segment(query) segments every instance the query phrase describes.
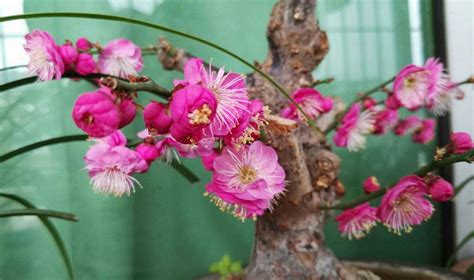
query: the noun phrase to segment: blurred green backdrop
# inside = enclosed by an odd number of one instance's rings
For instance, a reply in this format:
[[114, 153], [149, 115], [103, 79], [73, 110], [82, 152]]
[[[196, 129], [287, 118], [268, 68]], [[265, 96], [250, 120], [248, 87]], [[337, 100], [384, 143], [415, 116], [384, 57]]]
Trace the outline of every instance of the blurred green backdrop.
[[[202, 195], [204, 185], [211, 175], [202, 169], [199, 161], [183, 161], [203, 179], [199, 184], [191, 185], [170, 168], [162, 164], [154, 165], [148, 174], [137, 176], [144, 187], [131, 196], [120, 199], [96, 195], [90, 188], [87, 175], [83, 168], [82, 157], [89, 143], [73, 143], [45, 148], [21, 156], [0, 165], [0, 191], [20, 194], [42, 207], [76, 213], [81, 218], [79, 223], [55, 221], [71, 254], [78, 279], [189, 279], [205, 274], [209, 265], [227, 252], [232, 258], [248, 262], [253, 240], [253, 222], [243, 223], [221, 212]], [[337, 95], [349, 101], [356, 92], [367, 89], [392, 76], [404, 65], [411, 62], [421, 63], [431, 52], [430, 10], [429, 1], [321, 0], [317, 11], [321, 27], [327, 31], [332, 49], [315, 74], [318, 78], [336, 77], [336, 82], [319, 88], [326, 94]], [[102, 1], [56, 0], [28, 1], [2, 0], [3, 15], [25, 12], [70, 11], [93, 12], [126, 16], [162, 24], [206, 38], [236, 52], [248, 60], [263, 60], [267, 50], [265, 29], [274, 0], [114, 0]], [[81, 92], [92, 90], [89, 84], [64, 80], [32, 85], [0, 94], [0, 154], [30, 143], [58, 136], [80, 133], [70, 118], [71, 105]], [[164, 35], [176, 46], [184, 48], [193, 54], [235, 71], [249, 72], [243, 65], [217, 51], [187, 40], [141, 27], [112, 22], [60, 18], [30, 20], [27, 26], [0, 24], [0, 67], [22, 64], [25, 58], [21, 48], [23, 35], [30, 29], [43, 29], [51, 32], [58, 42], [83, 37], [103, 43], [118, 37], [126, 37], [143, 46], [155, 43], [158, 37]], [[66, 272], [52, 239], [35, 217], [0, 219], [0, 279], [66, 279]], [[441, 221], [438, 212], [430, 221], [401, 237], [389, 233], [380, 225], [366, 240], [350, 241], [340, 238], [334, 223], [327, 225], [327, 243], [339, 257], [363, 259], [389, 260], [422, 264], [441, 264]], [[388, 184], [429, 161], [433, 145], [423, 146], [412, 144], [409, 139], [387, 136], [369, 138], [367, 150], [352, 154], [336, 148], [343, 159], [340, 176], [346, 186], [348, 198], [361, 193], [361, 183], [367, 176], [377, 175], [383, 184]], [[173, 79], [181, 77], [181, 73], [164, 71], [154, 57], [146, 57], [143, 73], [170, 87]], [[0, 83], [23, 77], [27, 73], [18, 70], [0, 73]], [[133, 125], [125, 130], [130, 138], [144, 127], [138, 116]], [[0, 200], [0, 209], [18, 207], [8, 201]], [[142, 104], [150, 100], [151, 95], [141, 93]]]

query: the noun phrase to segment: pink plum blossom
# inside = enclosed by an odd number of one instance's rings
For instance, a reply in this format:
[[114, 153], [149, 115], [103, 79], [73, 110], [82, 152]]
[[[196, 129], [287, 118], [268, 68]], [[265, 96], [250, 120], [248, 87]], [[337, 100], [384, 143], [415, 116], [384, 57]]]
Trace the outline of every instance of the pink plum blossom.
[[201, 161], [205, 169], [209, 171], [214, 171], [214, 169], [213, 164], [215, 159], [219, 154], [216, 149], [213, 149], [211, 154], [203, 155], [201, 157]]
[[146, 127], [154, 133], [161, 134], [165, 134], [169, 133], [170, 126], [174, 122], [170, 115], [169, 106], [168, 104], [161, 103], [153, 101], [144, 108], [143, 115]]
[[419, 128], [422, 123], [422, 122], [418, 116], [414, 115], [409, 115], [406, 119], [400, 120], [394, 129], [394, 133], [399, 136], [402, 136], [413, 132], [417, 129]]
[[92, 146], [86, 154], [84, 159], [90, 178], [90, 182], [94, 190], [99, 193], [106, 194], [112, 194], [119, 197], [125, 194], [130, 195], [130, 191], [135, 191], [135, 185], [142, 186], [136, 179], [131, 176], [135, 173], [147, 171], [148, 167], [146, 161], [136, 152], [124, 146], [111, 146], [104, 143], [99, 143]]
[[134, 119], [136, 115], [136, 105], [133, 99], [129, 96], [118, 96], [116, 93], [116, 96], [114, 100], [116, 104], [117, 104], [121, 114], [120, 128], [126, 126], [131, 123]]
[[35, 30], [25, 36], [26, 42], [24, 48], [30, 60], [28, 64], [28, 71], [32, 74], [38, 75], [39, 80], [43, 81], [55, 79], [60, 79], [65, 70], [65, 66], [60, 54], [59, 47], [52, 36], [47, 32], [39, 30]]
[[374, 111], [375, 117], [374, 129], [373, 133], [377, 135], [383, 134], [387, 132], [387, 130], [394, 128], [398, 121], [398, 114], [397, 110], [387, 109], [381, 109], [383, 110], [378, 110]]
[[411, 175], [403, 178], [393, 187], [388, 190], [381, 200], [381, 204], [378, 209], [377, 215], [381, 222], [396, 234], [401, 234], [402, 231], [407, 232], [411, 232], [413, 225], [418, 225], [430, 218], [434, 210], [433, 205], [425, 197], [427, 194], [427, 187], [423, 180], [417, 176]]
[[375, 192], [380, 190], [381, 188], [379, 183], [376, 177], [374, 176], [370, 176], [365, 180], [363, 184], [364, 192], [367, 194]]
[[334, 142], [336, 146], [341, 147], [347, 147], [349, 151], [356, 151], [360, 149], [365, 147], [365, 141], [366, 143], [365, 135], [373, 132], [375, 119], [373, 113], [369, 111], [365, 111], [361, 113], [361, 107], [359, 103], [355, 103], [349, 110], [345, 115], [342, 120], [341, 124], [338, 128], [334, 136]]
[[120, 127], [121, 117], [120, 111], [110, 95], [110, 90], [106, 88], [101, 88], [94, 92], [87, 92], [79, 96], [75, 102], [72, 113], [73, 120], [77, 126], [89, 135], [93, 137], [103, 137], [109, 135]]
[[135, 149], [136, 152], [141, 155], [141, 156], [149, 165], [159, 157], [159, 152], [158, 150], [153, 143], [149, 143], [146, 142], [139, 144]]
[[127, 139], [121, 130], [117, 130], [104, 137], [100, 138], [93, 138], [93, 140], [99, 143], [103, 143], [110, 146], [125, 146], [127, 143]]
[[173, 122], [170, 128], [170, 132], [173, 137], [180, 142], [187, 143], [197, 142], [200, 137], [196, 137], [196, 135], [201, 136], [203, 129], [209, 126], [216, 115], [217, 100], [212, 92], [202, 86], [196, 85], [188, 85], [176, 91], [173, 96], [170, 106], [171, 115]]
[[375, 107], [377, 104], [377, 100], [370, 96], [367, 96], [362, 102], [363, 108], [365, 109], [369, 109]]
[[454, 193], [454, 189], [452, 185], [448, 182], [439, 176], [433, 176], [435, 177], [429, 180], [428, 181], [428, 192], [432, 199], [436, 201], [443, 202], [450, 200], [453, 197]]
[[393, 91], [395, 96], [402, 105], [407, 108], [411, 110], [415, 110], [424, 105], [430, 88], [432, 83], [431, 78], [430, 72], [423, 67], [419, 67], [415, 65], [408, 65], [401, 70], [397, 75], [394, 82], [393, 87]]
[[84, 51], [88, 51], [92, 46], [91, 42], [85, 38], [84, 37], [80, 37], [82, 38], [77, 39], [76, 44], [77, 49]]
[[97, 65], [92, 55], [87, 53], [82, 53], [78, 55], [77, 60], [75, 66], [75, 70], [78, 74], [83, 75], [87, 75], [96, 72]]
[[386, 102], [384, 102], [387, 109], [396, 110], [397, 110], [402, 107], [402, 105], [398, 99], [397, 99], [393, 93], [390, 94], [389, 93], [385, 101]]
[[143, 63], [141, 49], [132, 42], [126, 39], [121, 38], [109, 42], [102, 51], [99, 56], [99, 62], [98, 64], [100, 73], [107, 74], [124, 78], [128, 78], [128, 75], [137, 76], [143, 67]]
[[228, 145], [233, 145], [238, 148], [241, 144], [249, 144], [256, 140], [260, 137], [260, 128], [266, 123], [265, 116], [265, 106], [260, 100], [256, 99], [250, 101], [248, 108], [240, 117], [238, 121], [238, 125], [231, 130], [229, 134], [224, 137], [224, 142]]
[[450, 137], [451, 141], [450, 145], [451, 147], [451, 153], [457, 154], [461, 154], [466, 152], [474, 148], [474, 143], [471, 138], [471, 137], [468, 133], [462, 132], [456, 132], [450, 135], [452, 136]]
[[420, 127], [418, 127], [412, 135], [412, 140], [416, 143], [425, 144], [429, 142], [434, 139], [435, 135], [435, 131], [436, 123], [435, 119], [424, 119], [421, 123]]
[[247, 110], [249, 100], [245, 83], [245, 78], [240, 74], [230, 72], [226, 73], [222, 67], [217, 72], [212, 70], [211, 65], [207, 70], [204, 66], [201, 59], [195, 58], [188, 60], [184, 67], [184, 81], [177, 81], [174, 83], [183, 85], [190, 84], [199, 84], [206, 88], [214, 94], [217, 101], [216, 115], [208, 128], [211, 136], [226, 136], [232, 129], [238, 125], [240, 116]]
[[66, 68], [71, 68], [72, 66], [76, 61], [78, 57], [78, 53], [76, 49], [77, 48], [74, 48], [70, 42], [68, 42], [59, 47], [59, 52], [64, 64], [65, 64]]
[[[292, 93], [292, 98], [302, 109], [311, 119], [315, 119], [321, 115], [321, 114], [329, 112], [333, 108], [333, 103], [332, 99], [328, 97], [324, 97], [320, 92], [315, 89], [311, 88], [300, 88]], [[280, 116], [290, 119], [295, 120], [305, 120], [305, 118], [292, 102], [280, 112]]]
[[263, 215], [264, 211], [270, 208], [274, 199], [284, 191], [285, 183], [285, 172], [278, 162], [278, 158], [277, 154], [273, 148], [266, 146], [261, 141], [256, 141], [248, 146], [246, 145], [237, 150], [229, 147], [225, 147], [220, 155], [215, 157], [213, 165], [214, 170], [211, 182], [206, 185], [206, 191], [211, 197], [211, 201], [215, 203], [221, 210], [230, 212], [235, 216], [241, 219]]
[[350, 240], [353, 238], [359, 239], [365, 237], [376, 224], [377, 218], [376, 211], [377, 213], [377, 208], [370, 206], [367, 202], [353, 208], [345, 210], [335, 218], [338, 223], [338, 229], [342, 236], [346, 237]]

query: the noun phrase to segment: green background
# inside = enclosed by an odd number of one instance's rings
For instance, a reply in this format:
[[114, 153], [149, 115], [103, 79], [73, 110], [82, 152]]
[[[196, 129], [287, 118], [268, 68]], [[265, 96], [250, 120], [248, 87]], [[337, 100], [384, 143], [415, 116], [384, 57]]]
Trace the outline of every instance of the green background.
[[[205, 274], [209, 265], [227, 252], [232, 258], [247, 262], [251, 252], [254, 224], [248, 220], [244, 223], [222, 213], [202, 195], [204, 185], [211, 176], [203, 170], [199, 161], [183, 160], [185, 164], [202, 177], [202, 182], [191, 185], [170, 168], [162, 164], [155, 164], [147, 174], [137, 176], [144, 187], [131, 196], [119, 199], [95, 194], [89, 185], [82, 159], [89, 143], [73, 143], [45, 148], [18, 157], [0, 165], [0, 191], [15, 193], [29, 199], [41, 207], [71, 212], [79, 215], [80, 223], [55, 221], [69, 249], [78, 279], [188, 279]], [[412, 60], [411, 34], [416, 31], [421, 32], [423, 39], [423, 56], [431, 55], [430, 19], [428, 1], [421, 1], [421, 30], [415, 30], [409, 24], [408, 1], [342, 0], [320, 0], [318, 11], [321, 27], [328, 32], [331, 51], [314, 75], [319, 78], [336, 77], [336, 82], [319, 88], [323, 93], [340, 96], [346, 100], [351, 100], [356, 92], [370, 88], [387, 79]], [[162, 24], [206, 38], [231, 50], [250, 61], [263, 59], [267, 53], [266, 26], [274, 1], [264, 0], [95, 1], [25, 0], [25, 12], [78, 11], [122, 15]], [[70, 118], [70, 109], [76, 97], [82, 92], [93, 90], [86, 82], [56, 81], [21, 88], [2, 93], [0, 100], [0, 154], [24, 145], [53, 137], [80, 133]], [[51, 237], [34, 217], [0, 219], [0, 279], [66, 279], [66, 272]], [[327, 243], [339, 257], [378, 260], [388, 260], [421, 264], [441, 264], [441, 221], [438, 211], [430, 221], [401, 237], [389, 233], [380, 225], [365, 240], [349, 241], [341, 238], [332, 222], [326, 228]], [[347, 188], [347, 198], [360, 194], [362, 181], [369, 175], [377, 175], [382, 184], [388, 184], [428, 162], [434, 145], [421, 146], [411, 143], [409, 137], [386, 136], [369, 138], [367, 149], [357, 153], [349, 153], [341, 149], [334, 149], [342, 158], [341, 179]], [[188, 40], [141, 27], [112, 22], [65, 19], [34, 19], [28, 22], [29, 29], [46, 29], [59, 41], [84, 37], [104, 43], [118, 37], [127, 37], [142, 46], [155, 43], [159, 35], [165, 35], [176, 46], [184, 48], [193, 54], [235, 71], [249, 72], [243, 65], [217, 51]], [[180, 73], [164, 71], [154, 57], [146, 57], [143, 74], [170, 88], [173, 79], [182, 77]], [[139, 117], [125, 131], [130, 138], [144, 127]], [[1, 82], [21, 77], [24, 73], [13, 72], [0, 74]], [[15, 208], [15, 204], [0, 200], [0, 209]], [[143, 92], [140, 96], [143, 105], [153, 97]]]

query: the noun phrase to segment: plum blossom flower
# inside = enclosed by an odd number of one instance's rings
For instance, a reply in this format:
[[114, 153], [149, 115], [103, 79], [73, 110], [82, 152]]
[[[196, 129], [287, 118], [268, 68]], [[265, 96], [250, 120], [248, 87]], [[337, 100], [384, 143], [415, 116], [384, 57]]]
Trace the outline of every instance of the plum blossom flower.
[[91, 42], [87, 39], [83, 37], [77, 39], [76, 44], [77, 49], [84, 51], [88, 51], [92, 46]]
[[414, 115], [411, 115], [406, 118], [402, 120], [400, 120], [394, 129], [394, 133], [399, 136], [402, 136], [407, 134], [412, 133], [418, 128], [419, 128], [422, 122], [418, 116]]
[[272, 202], [276, 197], [284, 191], [285, 181], [285, 172], [278, 162], [278, 158], [277, 154], [273, 148], [266, 146], [261, 141], [256, 141], [248, 146], [246, 145], [237, 150], [229, 147], [225, 147], [220, 155], [215, 157], [213, 165], [214, 170], [213, 174], [212, 181], [206, 185], [206, 193], [211, 196], [211, 201], [215, 203], [221, 210], [230, 212], [235, 216], [241, 219], [263, 215], [265, 210], [271, 208]]
[[231, 130], [229, 134], [224, 137], [224, 142], [228, 145], [232, 145], [237, 148], [243, 144], [250, 144], [256, 140], [260, 137], [260, 128], [267, 123], [265, 116], [265, 111], [269, 111], [260, 100], [256, 99], [250, 101], [248, 109], [240, 116], [239, 120], [239, 124]]
[[468, 133], [462, 132], [456, 132], [452, 134], [451, 133], [450, 140], [451, 138], [450, 148], [450, 152], [456, 154], [461, 154], [466, 152], [474, 148], [474, 142], [473, 142], [471, 137]]
[[443, 202], [450, 200], [453, 197], [454, 193], [454, 189], [452, 185], [441, 177], [439, 176], [427, 176], [428, 178], [427, 182], [428, 186], [428, 192], [432, 199], [436, 201]]
[[370, 206], [367, 202], [353, 208], [345, 210], [334, 219], [338, 222], [338, 229], [342, 236], [346, 237], [350, 240], [353, 238], [359, 239], [365, 237], [376, 224], [377, 218], [376, 211], [377, 213], [377, 208]]
[[388, 190], [381, 200], [381, 204], [378, 209], [377, 215], [381, 222], [396, 234], [400, 235], [402, 231], [407, 233], [411, 232], [413, 225], [418, 225], [430, 218], [434, 210], [433, 205], [425, 197], [427, 194], [427, 187], [423, 180], [417, 176], [411, 175], [403, 178], [393, 187]]
[[138, 172], [142, 172], [148, 169], [146, 161], [136, 152], [124, 146], [111, 146], [100, 143], [92, 146], [86, 154], [84, 159], [90, 178], [90, 182], [94, 190], [99, 193], [106, 194], [112, 194], [119, 197], [125, 194], [130, 195], [130, 191], [135, 191], [135, 185], [141, 185], [132, 175]]
[[398, 73], [396, 77], [393, 85], [393, 89], [394, 95], [403, 106], [411, 110], [415, 110], [424, 105], [427, 96], [430, 88], [432, 84], [432, 77], [429, 70], [428, 72], [424, 67], [420, 67], [411, 64], [405, 67]]
[[39, 80], [43, 81], [55, 79], [60, 79], [65, 70], [65, 66], [59, 51], [59, 47], [52, 36], [47, 32], [39, 30], [35, 30], [25, 36], [26, 42], [24, 48], [30, 60], [28, 64], [28, 71], [32, 74], [38, 75]]
[[424, 119], [421, 123], [421, 125], [413, 132], [412, 136], [412, 140], [416, 143], [425, 144], [429, 142], [434, 139], [435, 135], [435, 129], [436, 123], [435, 119]]
[[339, 147], [347, 147], [349, 151], [356, 151], [362, 148], [364, 148], [366, 139], [365, 140], [365, 135], [373, 132], [374, 128], [374, 124], [375, 120], [373, 112], [369, 111], [365, 111], [361, 113], [361, 107], [359, 103], [355, 103], [349, 110], [343, 118], [341, 124], [337, 130], [334, 136], [334, 143]]
[[143, 116], [145, 124], [149, 131], [159, 134], [165, 134], [169, 133], [170, 126], [174, 122], [170, 115], [169, 106], [170, 105], [161, 103], [153, 101], [145, 107], [143, 112]]
[[240, 74], [230, 72], [226, 73], [222, 67], [217, 72], [212, 70], [211, 66], [206, 70], [201, 59], [194, 58], [188, 60], [184, 67], [184, 81], [175, 81], [175, 84], [199, 84], [211, 91], [214, 94], [217, 101], [216, 116], [212, 121], [208, 129], [212, 136], [225, 136], [235, 127], [239, 124], [239, 119], [248, 106], [249, 100], [245, 83], [245, 78]]
[[210, 125], [216, 115], [217, 100], [212, 92], [202, 86], [196, 85], [189, 85], [176, 91], [173, 96], [170, 106], [171, 117], [173, 121], [170, 128], [170, 132], [173, 137], [180, 142], [185, 143], [197, 142], [196, 132], [200, 135], [202, 134], [202, 130]]
[[376, 177], [374, 176], [370, 176], [365, 180], [363, 184], [364, 192], [367, 194], [375, 192], [381, 189], [380, 185]]
[[101, 88], [94, 92], [87, 92], [79, 96], [75, 102], [72, 113], [73, 120], [77, 126], [89, 135], [93, 137], [104, 137], [119, 129], [121, 120], [121, 113], [110, 95], [110, 91], [106, 88]]
[[95, 72], [97, 67], [97, 65], [95, 61], [94, 60], [92, 55], [87, 53], [82, 53], [78, 55], [77, 60], [75, 66], [75, 70], [78, 74], [83, 75], [87, 75]]
[[377, 135], [383, 134], [387, 132], [387, 130], [394, 128], [398, 121], [398, 114], [397, 110], [387, 109], [376, 109], [375, 111], [374, 109], [375, 118], [374, 129], [373, 133]]
[[72, 66], [76, 61], [78, 57], [78, 53], [76, 49], [72, 46], [71, 42], [68, 42], [60, 46], [58, 50], [62, 59], [64, 64], [65, 64], [66, 68], [71, 68]]
[[100, 73], [107, 74], [124, 78], [128, 78], [128, 75], [136, 76], [143, 68], [143, 63], [141, 49], [132, 42], [126, 39], [121, 38], [109, 42], [102, 51], [99, 56], [99, 62], [98, 64]]
[[[315, 119], [321, 115], [321, 114], [329, 112], [333, 108], [333, 103], [332, 99], [328, 97], [324, 97], [320, 92], [315, 89], [311, 88], [300, 88], [292, 93], [292, 98], [302, 109], [310, 118]], [[292, 102], [280, 112], [280, 116], [286, 118], [294, 120], [305, 120], [305, 118]]]

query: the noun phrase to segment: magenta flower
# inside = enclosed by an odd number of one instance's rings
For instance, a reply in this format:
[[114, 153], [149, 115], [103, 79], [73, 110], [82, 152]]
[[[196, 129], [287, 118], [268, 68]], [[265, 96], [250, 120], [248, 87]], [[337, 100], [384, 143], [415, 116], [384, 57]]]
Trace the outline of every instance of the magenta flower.
[[217, 102], [213, 93], [202, 86], [196, 85], [189, 85], [176, 91], [173, 96], [170, 106], [171, 115], [173, 122], [170, 128], [170, 132], [173, 137], [180, 142], [187, 143], [198, 142], [197, 135], [201, 136], [202, 130], [210, 125], [216, 115]]
[[471, 137], [468, 133], [462, 132], [456, 132], [452, 134], [451, 135], [451, 141], [450, 145], [451, 147], [452, 153], [457, 154], [461, 154], [466, 152], [474, 148], [474, 143], [471, 138]]
[[388, 95], [384, 103], [385, 103], [386, 108], [392, 110], [397, 110], [402, 107], [402, 105], [398, 99], [396, 98], [394, 94], [388, 94]]
[[159, 157], [159, 152], [157, 148], [155, 147], [154, 143], [149, 143], [146, 142], [139, 144], [135, 149], [136, 152], [141, 155], [141, 156], [148, 164], [149, 165]]
[[353, 208], [345, 210], [334, 219], [338, 222], [338, 229], [342, 236], [346, 237], [350, 240], [353, 238], [359, 239], [365, 237], [376, 224], [377, 220], [377, 208], [370, 206], [367, 202]]
[[401, 120], [400, 120], [394, 129], [394, 133], [399, 136], [402, 136], [413, 132], [421, 126], [422, 122], [417, 115], [411, 115], [406, 118], [407, 119]]
[[84, 37], [80, 37], [82, 38], [77, 39], [76, 44], [77, 49], [84, 51], [88, 51], [92, 46], [91, 42], [85, 38]]
[[28, 71], [32, 74], [38, 75], [39, 80], [43, 81], [55, 79], [60, 79], [65, 69], [64, 63], [59, 52], [59, 47], [52, 36], [48, 32], [37, 30], [35, 30], [25, 36], [26, 42], [24, 48], [30, 60], [28, 64]]
[[449, 200], [453, 197], [454, 193], [454, 189], [452, 185], [448, 182], [442, 178], [436, 175], [433, 179], [428, 182], [428, 190], [429, 194], [433, 200], [441, 202], [444, 202]]
[[[321, 114], [329, 112], [333, 108], [333, 103], [332, 99], [328, 97], [324, 97], [320, 92], [312, 88], [300, 88], [292, 93], [292, 97], [294, 100], [311, 119], [315, 119], [321, 115]], [[280, 116], [290, 119], [295, 120], [305, 120], [305, 118], [292, 102], [280, 112]]]
[[256, 141], [249, 146], [243, 146], [237, 150], [227, 147], [224, 148], [221, 155], [216, 157], [213, 164], [214, 171], [212, 181], [206, 185], [206, 192], [211, 195], [211, 201], [215, 203], [221, 210], [231, 212], [235, 216], [241, 219], [263, 215], [264, 211], [270, 208], [274, 199], [284, 191], [285, 181], [285, 172], [278, 162], [278, 158], [277, 154], [273, 148], [266, 146], [261, 141]]
[[367, 194], [375, 192], [381, 189], [380, 185], [376, 177], [374, 176], [370, 176], [365, 180], [363, 184], [364, 192]]
[[126, 39], [121, 38], [109, 42], [102, 51], [99, 56], [99, 62], [98, 64], [100, 73], [107, 74], [124, 78], [128, 78], [128, 75], [137, 76], [143, 67], [143, 63], [141, 49], [132, 42]]
[[216, 115], [209, 127], [210, 136], [226, 136], [232, 129], [238, 125], [240, 116], [247, 110], [249, 101], [244, 77], [240, 74], [230, 72], [226, 73], [222, 67], [217, 72], [213, 71], [210, 66], [207, 71], [203, 65], [202, 60], [195, 58], [188, 60], [184, 67], [184, 81], [177, 81], [174, 83], [183, 84], [199, 84], [211, 91], [214, 94], [217, 101]]
[[94, 190], [99, 193], [106, 194], [112, 194], [119, 197], [125, 194], [130, 195], [130, 191], [135, 191], [135, 184], [142, 186], [136, 179], [131, 176], [135, 173], [147, 171], [148, 167], [146, 161], [136, 152], [124, 146], [111, 146], [104, 143], [99, 143], [92, 146], [86, 154], [84, 159], [90, 178], [90, 182]]
[[94, 60], [92, 55], [87, 53], [82, 53], [78, 55], [77, 60], [75, 66], [75, 70], [78, 74], [83, 75], [87, 75], [96, 72], [97, 66], [96, 62]]
[[412, 175], [403, 178], [393, 187], [389, 189], [383, 197], [377, 212], [378, 217], [382, 223], [395, 233], [400, 235], [402, 231], [407, 233], [411, 232], [413, 225], [418, 225], [430, 218], [434, 210], [433, 206], [425, 197], [427, 194], [427, 186], [420, 177]]
[[77, 126], [89, 135], [93, 137], [103, 137], [108, 135], [120, 128], [121, 114], [110, 95], [110, 90], [107, 88], [101, 88], [94, 92], [88, 92], [79, 96], [75, 102], [72, 113], [73, 120]]
[[68, 42], [59, 47], [58, 51], [59, 51], [62, 60], [66, 67], [67, 68], [71, 68], [72, 66], [76, 61], [78, 57], [78, 53], [76, 49], [77, 48], [74, 48], [70, 42]]
[[394, 82], [393, 87], [393, 91], [395, 96], [400, 102], [403, 106], [411, 110], [415, 110], [424, 105], [430, 89], [432, 84], [432, 78], [429, 71], [427, 71], [424, 67], [420, 67], [413, 65], [408, 65], [401, 70], [397, 75]]
[[388, 109], [384, 109], [382, 110], [374, 111], [375, 117], [374, 127], [374, 131], [373, 133], [378, 135], [383, 134], [387, 132], [387, 130], [392, 129], [394, 128], [398, 121], [398, 114], [397, 110]]
[[361, 113], [361, 107], [359, 103], [355, 103], [350, 109], [343, 118], [341, 124], [338, 128], [335, 134], [333, 139], [336, 146], [341, 147], [347, 147], [349, 151], [356, 151], [360, 149], [365, 147], [365, 141], [366, 143], [365, 135], [373, 132], [375, 119], [373, 113], [369, 111], [365, 111]]
[[116, 130], [107, 136], [100, 138], [92, 138], [95, 142], [102, 143], [103, 143], [110, 146], [124, 146], [127, 144], [127, 140], [125, 136], [121, 130]]
[[214, 169], [213, 165], [215, 158], [220, 154], [214, 149], [213, 148], [212, 153], [206, 155], [202, 155], [201, 157], [201, 161], [205, 169], [209, 171], [214, 171]]
[[238, 121], [238, 125], [231, 130], [229, 134], [224, 137], [224, 142], [228, 145], [232, 145], [237, 148], [243, 144], [249, 144], [256, 140], [260, 137], [260, 127], [266, 123], [265, 116], [265, 106], [260, 100], [256, 99], [250, 101], [248, 108], [240, 117]]
[[160, 103], [153, 101], [145, 107], [143, 112], [143, 116], [145, 124], [149, 131], [159, 134], [165, 134], [169, 133], [170, 127], [173, 121], [170, 115], [169, 104]]
[[412, 140], [416, 143], [425, 144], [429, 142], [434, 139], [435, 135], [436, 120], [434, 119], [424, 119], [421, 123], [420, 127], [418, 127], [412, 135]]

